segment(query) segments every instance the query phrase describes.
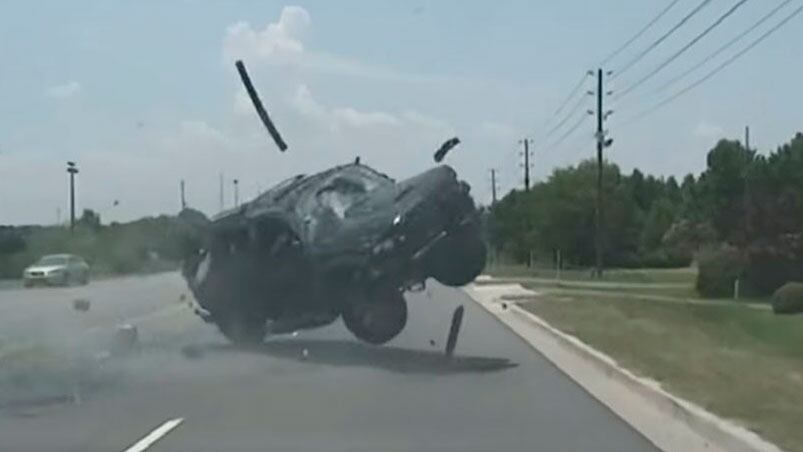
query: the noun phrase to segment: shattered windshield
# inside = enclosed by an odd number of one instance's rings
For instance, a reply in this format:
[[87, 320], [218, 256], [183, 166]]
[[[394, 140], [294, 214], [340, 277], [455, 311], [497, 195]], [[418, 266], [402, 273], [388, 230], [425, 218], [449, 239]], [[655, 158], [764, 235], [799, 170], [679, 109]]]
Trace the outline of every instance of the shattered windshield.
[[0, 451], [359, 451], [803, 451], [803, 70], [803, 0], [504, 1], [412, 0], [196, 1], [0, 0]]

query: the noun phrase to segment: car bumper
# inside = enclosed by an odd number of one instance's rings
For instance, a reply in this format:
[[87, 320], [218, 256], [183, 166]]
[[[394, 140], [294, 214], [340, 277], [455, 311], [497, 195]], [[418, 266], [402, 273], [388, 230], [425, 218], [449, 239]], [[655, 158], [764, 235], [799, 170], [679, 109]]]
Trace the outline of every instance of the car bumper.
[[54, 275], [25, 275], [23, 278], [25, 286], [42, 285], [59, 285], [64, 284], [65, 280], [65, 276], [62, 274], [58, 274]]

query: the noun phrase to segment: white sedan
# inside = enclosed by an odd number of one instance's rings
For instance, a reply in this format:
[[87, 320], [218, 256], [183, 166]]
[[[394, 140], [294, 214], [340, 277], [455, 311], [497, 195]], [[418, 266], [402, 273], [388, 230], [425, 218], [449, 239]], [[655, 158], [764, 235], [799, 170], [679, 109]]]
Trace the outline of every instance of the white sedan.
[[83, 285], [88, 284], [89, 278], [89, 266], [81, 257], [68, 254], [57, 254], [55, 255], [48, 255], [41, 258], [35, 263], [25, 269], [23, 273], [24, 283], [25, 287], [31, 287], [37, 284], [54, 285], [60, 285], [65, 286], [75, 284], [79, 284]]

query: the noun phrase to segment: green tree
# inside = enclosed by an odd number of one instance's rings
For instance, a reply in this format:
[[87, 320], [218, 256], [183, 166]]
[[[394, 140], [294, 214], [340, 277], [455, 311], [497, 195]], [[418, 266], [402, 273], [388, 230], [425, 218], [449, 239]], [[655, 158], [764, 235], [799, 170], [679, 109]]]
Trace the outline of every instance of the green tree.
[[707, 167], [699, 181], [700, 189], [699, 193], [705, 208], [709, 213], [712, 224], [721, 238], [732, 243], [744, 243], [746, 239], [745, 234], [745, 182], [749, 171], [754, 160], [754, 151], [747, 150], [737, 141], [721, 140], [707, 155]]
[[657, 250], [662, 244], [662, 239], [676, 220], [677, 213], [677, 209], [669, 198], [663, 198], [656, 201], [651, 207], [641, 232], [640, 241], [640, 249], [644, 252], [649, 252]]

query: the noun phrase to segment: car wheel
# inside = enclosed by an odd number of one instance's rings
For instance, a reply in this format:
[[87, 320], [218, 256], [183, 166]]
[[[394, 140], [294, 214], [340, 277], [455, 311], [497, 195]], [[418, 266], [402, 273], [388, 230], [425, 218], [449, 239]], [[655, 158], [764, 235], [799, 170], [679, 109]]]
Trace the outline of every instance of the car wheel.
[[478, 235], [465, 232], [451, 237], [447, 237], [443, 242], [438, 244], [427, 257], [427, 265], [431, 276], [444, 285], [456, 287], [465, 285], [473, 281], [484, 269], [486, 261], [486, 253], [485, 244]]
[[253, 317], [243, 313], [228, 312], [222, 313], [214, 314], [214, 322], [223, 335], [233, 343], [237, 345], [255, 345], [263, 342], [266, 332], [266, 319], [258, 317]]
[[405, 327], [408, 315], [406, 302], [401, 292], [392, 290], [378, 297], [378, 299], [353, 301], [347, 304], [343, 309], [342, 316], [346, 328], [360, 340], [377, 345], [385, 343], [397, 336]]

